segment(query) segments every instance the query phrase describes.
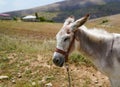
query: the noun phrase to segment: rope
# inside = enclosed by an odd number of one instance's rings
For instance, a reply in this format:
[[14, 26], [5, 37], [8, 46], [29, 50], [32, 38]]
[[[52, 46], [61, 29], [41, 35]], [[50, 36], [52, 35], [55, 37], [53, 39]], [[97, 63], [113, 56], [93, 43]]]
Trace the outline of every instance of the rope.
[[66, 63], [66, 68], [68, 76], [68, 83], [69, 83], [68, 87], [71, 87], [71, 81], [69, 69], [69, 65], [67, 64]]

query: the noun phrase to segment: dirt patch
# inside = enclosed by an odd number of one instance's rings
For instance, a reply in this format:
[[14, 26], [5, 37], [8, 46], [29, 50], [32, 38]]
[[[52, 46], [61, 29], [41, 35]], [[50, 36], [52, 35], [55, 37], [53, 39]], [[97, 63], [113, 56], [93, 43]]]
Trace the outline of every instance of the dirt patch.
[[[75, 66], [77, 65], [73, 63], [69, 65], [70, 69], [70, 73], [72, 82], [72, 87], [110, 87], [109, 81], [107, 77], [93, 67], [88, 67], [84, 65], [79, 65]], [[66, 68], [64, 67], [60, 68], [56, 66], [52, 63], [53, 64], [49, 64], [48, 61], [51, 61], [48, 56], [44, 57], [46, 56], [37, 55], [37, 57], [35, 61], [31, 62], [30, 66], [32, 67], [36, 67], [40, 66], [41, 67], [38, 72], [39, 72], [43, 75], [42, 76], [41, 82], [40, 80], [41, 84], [43, 84], [43, 86], [48, 83], [50, 83], [48, 82], [52, 83], [53, 87], [66, 87], [68, 86], [67, 73]], [[45, 80], [44, 77], [45, 78], [46, 78]]]

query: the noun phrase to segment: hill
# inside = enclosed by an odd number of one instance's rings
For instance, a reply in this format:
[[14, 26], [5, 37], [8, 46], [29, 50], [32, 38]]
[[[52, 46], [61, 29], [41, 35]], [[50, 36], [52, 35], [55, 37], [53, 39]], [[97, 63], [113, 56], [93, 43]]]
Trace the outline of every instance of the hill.
[[91, 28], [95, 27], [104, 29], [108, 31], [109, 32], [120, 33], [120, 27], [119, 29], [120, 25], [119, 26], [120, 21], [119, 18], [120, 20], [120, 14], [118, 14], [116, 15], [106, 16], [104, 17], [93, 19], [88, 22], [88, 26], [93, 27]]
[[57, 22], [62, 22], [63, 19], [70, 15], [75, 15], [76, 19], [77, 18], [81, 16], [83, 16], [83, 15], [88, 13], [92, 15], [91, 18], [96, 18], [104, 16], [116, 14], [120, 13], [120, 0], [66, 0], [59, 2], [43, 6], [33, 8], [24, 10], [17, 11], [7, 12], [8, 13], [12, 15], [12, 16], [16, 16], [20, 17], [30, 14], [35, 14], [33, 13], [38, 12], [40, 17], [41, 15], [47, 17], [48, 17], [48, 13], [51, 14], [50, 17], [51, 15], [50, 19], [52, 19]]

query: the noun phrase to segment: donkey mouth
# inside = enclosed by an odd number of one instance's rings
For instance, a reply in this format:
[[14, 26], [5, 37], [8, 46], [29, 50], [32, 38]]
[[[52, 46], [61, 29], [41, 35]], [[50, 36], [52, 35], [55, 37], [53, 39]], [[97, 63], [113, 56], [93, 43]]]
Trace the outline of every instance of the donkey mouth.
[[54, 58], [53, 61], [56, 66], [62, 67], [64, 65], [64, 61], [66, 61], [62, 58]]
[[56, 66], [62, 67], [64, 64], [65, 63], [60, 63]]

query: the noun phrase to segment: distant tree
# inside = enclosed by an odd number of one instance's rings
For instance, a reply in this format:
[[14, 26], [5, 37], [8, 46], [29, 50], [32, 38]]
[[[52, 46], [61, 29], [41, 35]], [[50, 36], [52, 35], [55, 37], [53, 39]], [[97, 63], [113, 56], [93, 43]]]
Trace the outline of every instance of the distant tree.
[[45, 16], [39, 17], [37, 11], [35, 14], [37, 21], [46, 22], [55, 22], [53, 20], [49, 20], [44, 17]]
[[47, 20], [43, 17], [39, 17], [39, 18], [41, 22], [45, 22]]
[[39, 19], [38, 13], [37, 12], [35, 13], [36, 19]]
[[107, 23], [109, 21], [106, 19], [104, 20], [103, 20], [101, 24]]
[[13, 16], [13, 20], [16, 21], [19, 19], [15, 16], [14, 18]]

